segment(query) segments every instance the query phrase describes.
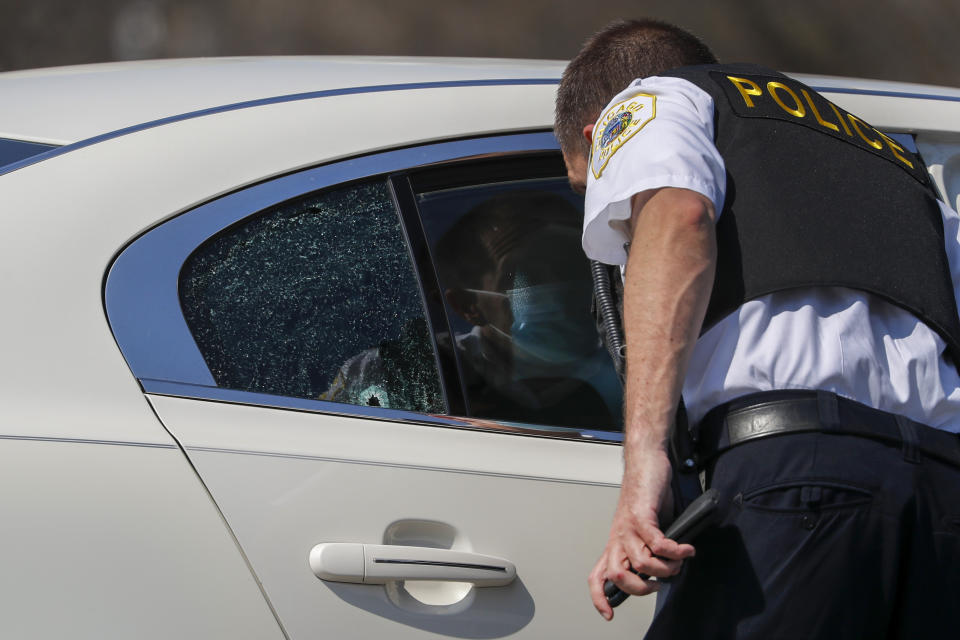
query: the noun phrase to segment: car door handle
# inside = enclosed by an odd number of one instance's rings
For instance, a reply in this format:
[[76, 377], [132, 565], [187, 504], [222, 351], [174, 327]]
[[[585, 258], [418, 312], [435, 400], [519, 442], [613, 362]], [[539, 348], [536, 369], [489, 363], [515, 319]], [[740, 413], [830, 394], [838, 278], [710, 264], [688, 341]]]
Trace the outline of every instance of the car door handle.
[[467, 582], [479, 587], [504, 586], [512, 582], [516, 576], [516, 565], [506, 560], [490, 556], [446, 549], [411, 546], [362, 544], [358, 543], [320, 543], [313, 547], [308, 558], [312, 570], [320, 578], [327, 581], [371, 584], [383, 584], [390, 581], [413, 580], [429, 580]]

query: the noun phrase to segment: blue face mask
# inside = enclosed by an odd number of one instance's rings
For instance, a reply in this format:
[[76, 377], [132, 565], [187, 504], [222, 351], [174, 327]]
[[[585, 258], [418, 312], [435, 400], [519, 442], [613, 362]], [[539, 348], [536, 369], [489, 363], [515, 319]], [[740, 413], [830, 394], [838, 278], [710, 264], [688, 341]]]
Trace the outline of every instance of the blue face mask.
[[533, 360], [552, 365], [568, 364], [592, 355], [599, 347], [598, 335], [589, 311], [589, 288], [581, 280], [529, 286], [510, 290], [504, 293], [476, 290], [472, 292], [506, 297], [509, 301], [513, 318], [509, 336], [497, 327], [489, 325], [496, 331], [513, 342], [517, 360]]
[[568, 363], [590, 355], [598, 348], [598, 336], [589, 309], [589, 295], [582, 282], [564, 282], [531, 286], [507, 291], [514, 320], [510, 331], [517, 349], [542, 361], [554, 364]]

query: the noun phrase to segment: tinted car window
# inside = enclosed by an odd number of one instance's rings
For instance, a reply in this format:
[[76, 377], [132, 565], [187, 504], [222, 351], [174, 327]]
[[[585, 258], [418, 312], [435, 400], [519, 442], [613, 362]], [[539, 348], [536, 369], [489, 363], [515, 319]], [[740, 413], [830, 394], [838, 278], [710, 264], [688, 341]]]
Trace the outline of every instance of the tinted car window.
[[57, 146], [53, 145], [0, 138], [0, 167], [7, 165], [56, 148]]
[[621, 385], [599, 340], [591, 312], [591, 281], [588, 263], [579, 244], [583, 199], [571, 192], [565, 179], [546, 178], [439, 189], [418, 194], [418, 204], [437, 267], [438, 277], [454, 335], [452, 346], [461, 367], [470, 415], [523, 422], [597, 429], [620, 429]]
[[218, 386], [280, 395], [429, 412], [444, 411], [435, 358], [420, 296], [397, 213], [385, 182], [376, 182], [341, 188], [283, 204], [227, 230], [200, 246], [188, 259], [180, 275], [180, 299], [188, 325]]

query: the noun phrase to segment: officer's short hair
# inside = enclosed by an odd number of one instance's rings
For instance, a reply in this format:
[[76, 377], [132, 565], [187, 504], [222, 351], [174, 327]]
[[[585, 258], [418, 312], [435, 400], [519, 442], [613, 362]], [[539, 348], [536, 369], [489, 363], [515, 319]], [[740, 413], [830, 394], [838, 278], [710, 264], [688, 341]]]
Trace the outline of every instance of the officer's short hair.
[[611, 99], [637, 78], [647, 77], [681, 66], [716, 63], [717, 59], [707, 46], [694, 35], [672, 24], [652, 19], [618, 20], [599, 31], [586, 41], [578, 54], [565, 69], [558, 89], [555, 118], [555, 133], [565, 153], [584, 155], [589, 154], [589, 146], [582, 134], [583, 126], [594, 122]]

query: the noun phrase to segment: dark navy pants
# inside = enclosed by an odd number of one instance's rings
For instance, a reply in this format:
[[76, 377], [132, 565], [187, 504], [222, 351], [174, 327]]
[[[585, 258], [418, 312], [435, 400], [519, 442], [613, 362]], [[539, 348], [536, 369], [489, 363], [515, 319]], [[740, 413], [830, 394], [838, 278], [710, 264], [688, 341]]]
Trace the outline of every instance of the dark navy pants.
[[738, 445], [720, 454], [707, 469], [707, 483], [722, 492], [722, 515], [718, 526], [702, 534], [695, 543], [697, 554], [673, 580], [646, 637], [650, 639], [820, 639], [825, 638], [884, 639], [960, 638], [960, 469], [907, 448], [853, 436], [814, 432], [775, 436]]

